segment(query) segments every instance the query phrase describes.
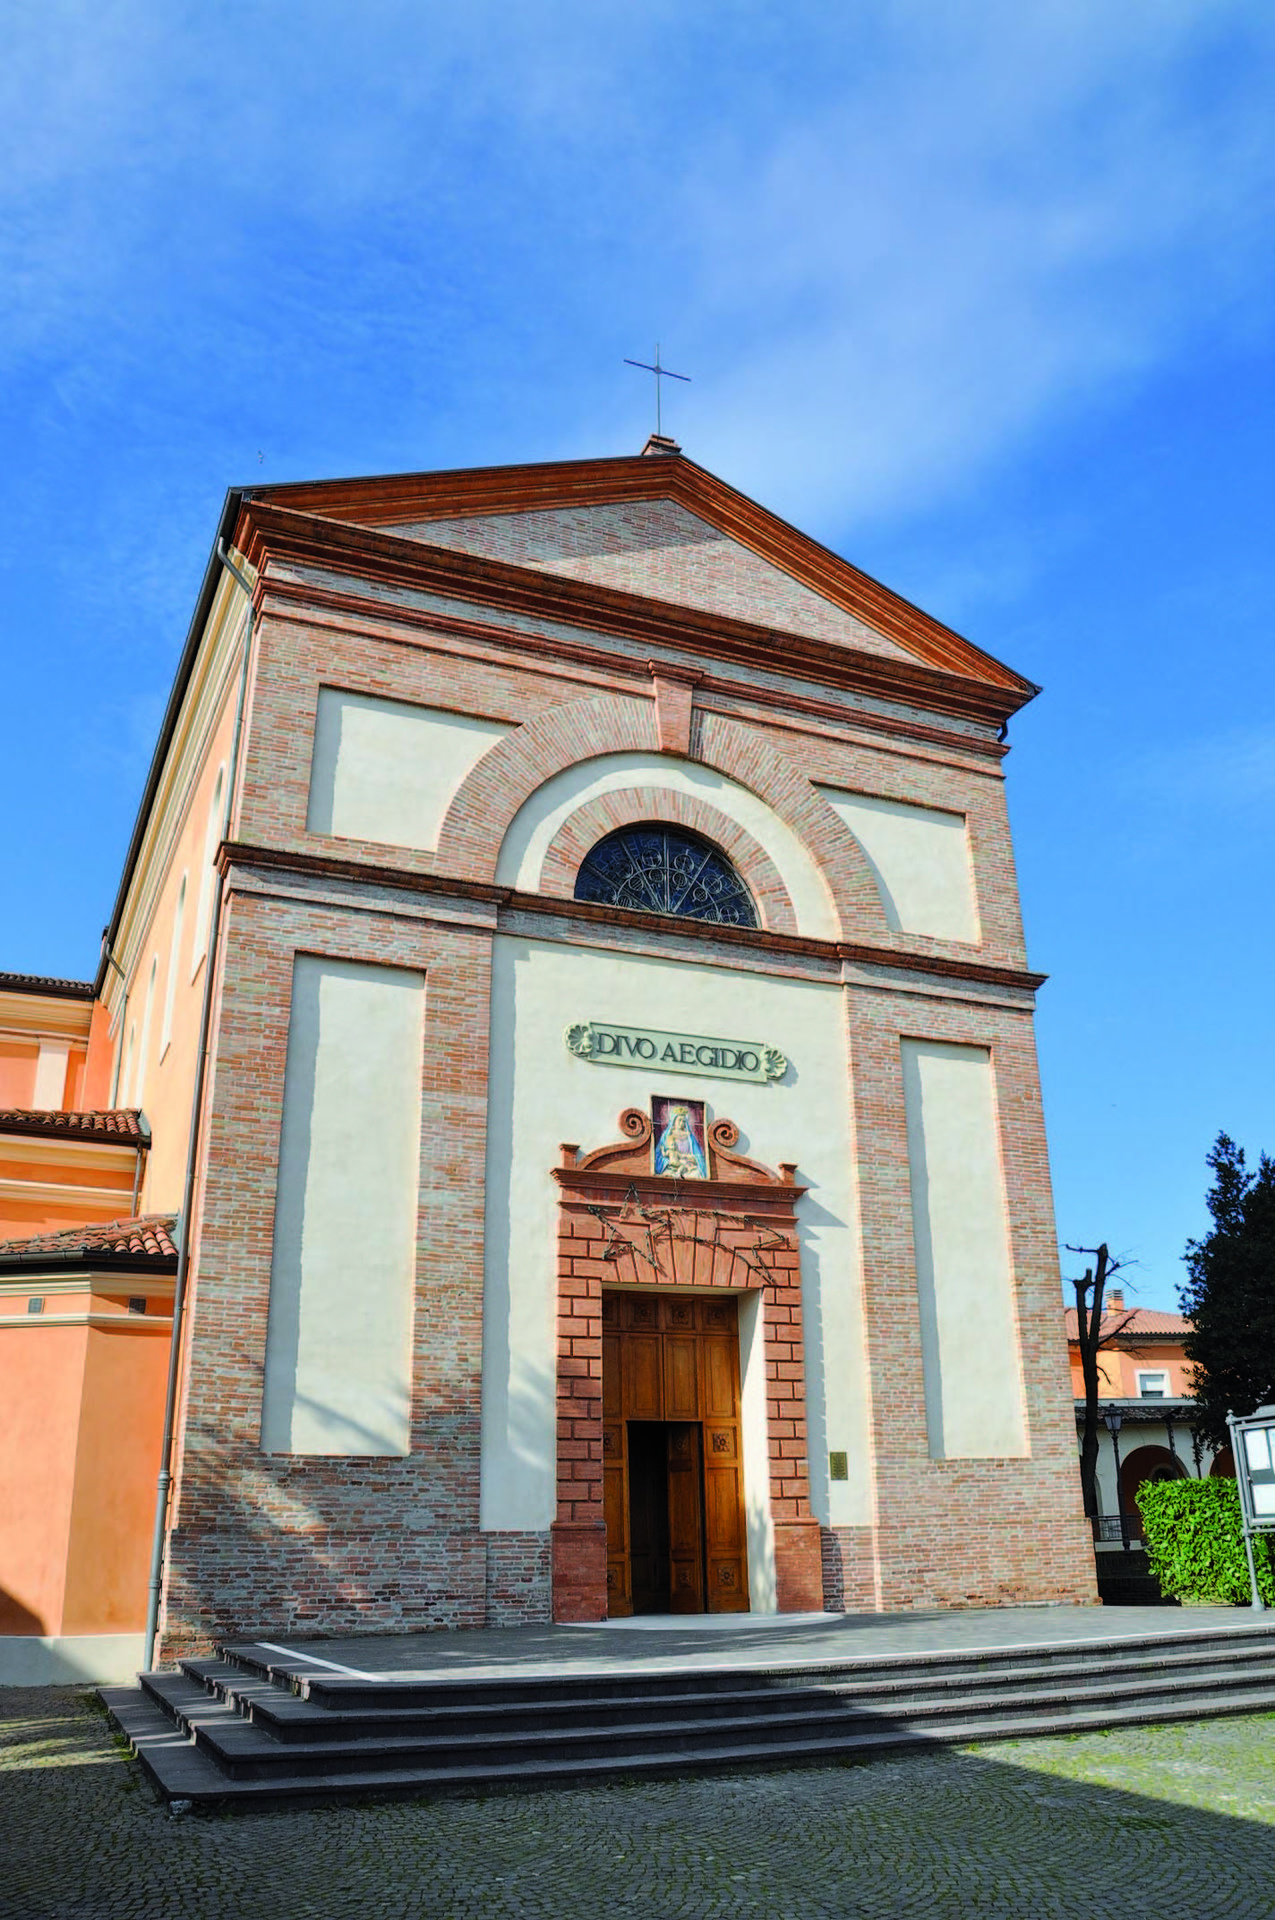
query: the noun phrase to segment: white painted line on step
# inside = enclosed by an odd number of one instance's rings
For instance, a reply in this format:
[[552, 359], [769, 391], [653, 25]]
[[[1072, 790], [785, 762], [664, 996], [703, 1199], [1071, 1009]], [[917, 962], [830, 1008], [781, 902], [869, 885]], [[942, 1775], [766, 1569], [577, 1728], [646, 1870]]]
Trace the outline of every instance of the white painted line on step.
[[253, 1645], [281, 1654], [291, 1660], [301, 1660], [347, 1676], [371, 1682], [380, 1683], [386, 1676], [362, 1671], [342, 1664], [320, 1658], [273, 1643], [254, 1641]]

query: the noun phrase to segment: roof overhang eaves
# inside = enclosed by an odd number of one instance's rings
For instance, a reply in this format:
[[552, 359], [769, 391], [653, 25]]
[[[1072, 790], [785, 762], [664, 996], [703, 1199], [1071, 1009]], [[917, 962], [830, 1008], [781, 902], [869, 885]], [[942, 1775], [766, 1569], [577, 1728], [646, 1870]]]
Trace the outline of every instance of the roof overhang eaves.
[[79, 1247], [60, 1252], [0, 1253], [0, 1275], [18, 1273], [36, 1277], [46, 1272], [52, 1277], [65, 1277], [68, 1271], [117, 1275], [176, 1274], [178, 1256], [163, 1254], [113, 1253], [100, 1247]]
[[101, 998], [108, 964], [107, 955], [113, 950], [134, 872], [142, 848], [149, 816], [159, 785], [221, 575], [218, 544], [230, 540], [242, 503], [250, 495], [246, 488], [232, 488], [227, 491], [154, 750], [136, 816], [111, 916], [103, 934], [102, 947], [93, 986], [93, 998]]
[[[1137, 1397], [1102, 1396], [1099, 1410], [1110, 1407], [1119, 1411], [1123, 1417], [1144, 1418], [1151, 1422], [1166, 1412], [1175, 1416], [1180, 1413], [1200, 1412], [1200, 1401], [1189, 1396], [1148, 1399]], [[1074, 1400], [1074, 1409], [1078, 1419], [1083, 1416], [1086, 1403], [1083, 1397], [1077, 1396]]]
[[1012, 685], [932, 667], [919, 659], [896, 659], [771, 628], [533, 568], [524, 567], [278, 505], [254, 495], [242, 504], [233, 539], [255, 570], [268, 597], [271, 560], [334, 570], [366, 579], [410, 584], [420, 590], [646, 641], [685, 646], [711, 657], [773, 671], [777, 636], [782, 638], [784, 665], [795, 677], [1000, 727], [1040, 690], [1015, 676]]
[[0, 992], [43, 998], [92, 1001], [95, 997], [94, 983], [18, 973], [0, 973]]
[[0, 1136], [35, 1138], [54, 1142], [67, 1141], [136, 1152], [140, 1149], [149, 1149], [152, 1143], [151, 1131], [145, 1117], [139, 1115], [136, 1132], [127, 1132], [82, 1126], [42, 1124], [37, 1120], [17, 1120], [0, 1114]]

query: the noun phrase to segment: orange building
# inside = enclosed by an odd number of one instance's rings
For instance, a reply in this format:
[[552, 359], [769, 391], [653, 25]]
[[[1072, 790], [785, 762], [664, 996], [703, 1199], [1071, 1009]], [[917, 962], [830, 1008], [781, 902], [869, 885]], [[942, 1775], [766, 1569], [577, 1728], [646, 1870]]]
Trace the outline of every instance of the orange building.
[[[1098, 1549], [1121, 1547], [1122, 1528], [1132, 1542], [1140, 1541], [1137, 1490], [1149, 1479], [1210, 1477], [1234, 1472], [1229, 1448], [1216, 1453], [1198, 1437], [1193, 1424], [1192, 1364], [1183, 1348], [1192, 1324], [1180, 1314], [1126, 1306], [1122, 1290], [1110, 1290], [1106, 1296], [1102, 1326], [1103, 1347], [1098, 1354], [1100, 1409], [1098, 1482], [1101, 1513], [1094, 1525]], [[1078, 1429], [1084, 1418], [1084, 1387], [1075, 1308], [1066, 1310], [1067, 1334]]]
[[150, 1520], [154, 1503], [176, 1256], [170, 1216], [139, 1225], [135, 1220], [152, 1136], [139, 1108], [110, 1106], [115, 1069], [106, 1011], [89, 983], [0, 974], [0, 1643], [6, 1647], [3, 1678], [36, 1682], [132, 1671], [140, 1656]]
[[136, 1110], [112, 1108], [112, 1053], [107, 1014], [90, 983], [0, 973], [0, 1239], [26, 1237], [85, 1221], [100, 1222], [128, 1214], [138, 1201], [150, 1137]]

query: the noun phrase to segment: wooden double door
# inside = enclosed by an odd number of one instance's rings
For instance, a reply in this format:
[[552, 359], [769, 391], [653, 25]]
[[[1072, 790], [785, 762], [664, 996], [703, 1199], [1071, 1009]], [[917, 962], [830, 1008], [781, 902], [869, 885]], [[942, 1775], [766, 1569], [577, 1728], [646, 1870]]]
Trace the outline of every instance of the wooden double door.
[[741, 1433], [737, 1304], [734, 1299], [641, 1290], [604, 1290], [602, 1299], [604, 1496], [607, 1537], [608, 1612], [613, 1616], [647, 1613], [745, 1612], [749, 1610]]

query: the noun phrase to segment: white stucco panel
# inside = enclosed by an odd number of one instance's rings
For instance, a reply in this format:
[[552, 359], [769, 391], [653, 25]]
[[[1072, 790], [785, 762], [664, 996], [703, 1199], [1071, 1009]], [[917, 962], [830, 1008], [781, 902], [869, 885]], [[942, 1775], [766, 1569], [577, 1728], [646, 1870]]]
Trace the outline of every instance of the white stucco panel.
[[265, 1365], [261, 1443], [265, 1451], [305, 1455], [406, 1455], [410, 1445], [411, 1342], [419, 1181], [424, 975], [404, 969], [296, 957], [288, 1041]]
[[433, 850], [448, 806], [463, 780], [487, 751], [511, 730], [503, 723], [325, 687], [319, 693], [307, 818], [307, 831], [422, 850]]
[[815, 861], [803, 843], [767, 803], [741, 785], [707, 767], [662, 754], [631, 752], [598, 756], [554, 776], [527, 799], [508, 828], [497, 863], [497, 884], [538, 892], [546, 855], [561, 826], [581, 807], [601, 795], [623, 791], [666, 790], [697, 797], [741, 826], [770, 856], [791, 898], [801, 934], [833, 940], [839, 937], [831, 896]]
[[912, 1207], [929, 1445], [932, 1458], [1018, 1457], [1028, 1454], [1021, 1368], [991, 1056], [985, 1048], [904, 1039], [902, 1049]]
[[[669, 1088], [655, 1071], [589, 1063], [567, 1052], [562, 1031], [572, 1021], [595, 1016], [723, 1037], [754, 1035], [781, 1048], [793, 1065], [784, 1081], [770, 1085], [677, 1078], [676, 1091], [707, 1100], [711, 1118], [725, 1114], [739, 1123], [744, 1151], [769, 1164], [792, 1160], [809, 1192], [799, 1203], [813, 1510], [826, 1523], [851, 1525], [871, 1522], [868, 1392], [843, 990], [836, 985], [757, 978], [720, 969], [500, 936], [494, 950], [486, 1180], [482, 1524], [488, 1530], [547, 1527], [555, 1516], [556, 1186], [550, 1175], [564, 1140], [588, 1149], [616, 1140], [618, 1114]], [[740, 1319], [746, 1490], [754, 1606], [767, 1605], [766, 1541], [770, 1538], [762, 1344], [746, 1312]], [[827, 1450], [848, 1452], [850, 1480], [829, 1484]]]
[[820, 791], [862, 847], [876, 877], [891, 929], [977, 945], [980, 933], [966, 823], [964, 815], [821, 786]]

